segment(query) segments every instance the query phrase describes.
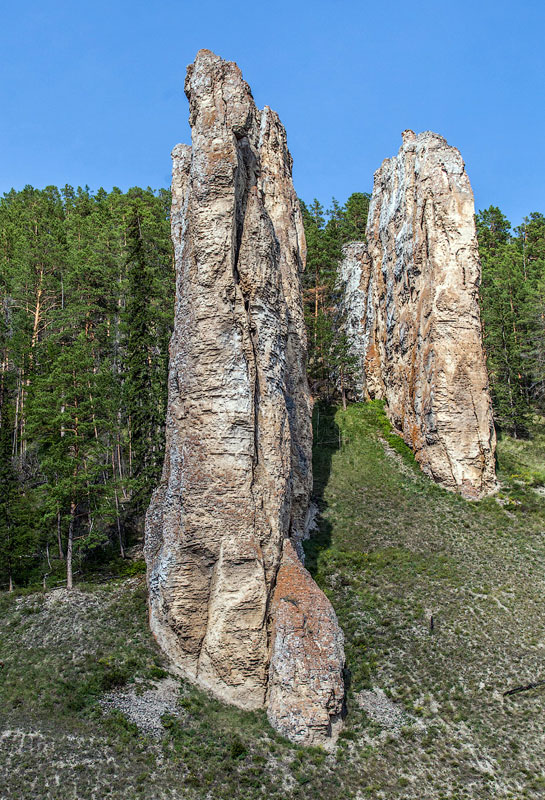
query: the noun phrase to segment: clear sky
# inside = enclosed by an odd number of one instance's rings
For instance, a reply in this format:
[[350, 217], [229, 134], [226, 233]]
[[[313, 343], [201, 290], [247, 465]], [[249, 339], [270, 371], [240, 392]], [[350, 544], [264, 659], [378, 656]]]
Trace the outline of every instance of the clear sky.
[[326, 205], [333, 195], [342, 203], [354, 191], [371, 191], [373, 173], [383, 159], [397, 153], [403, 129], [435, 130], [462, 151], [479, 208], [498, 204], [515, 225], [532, 210], [545, 211], [545, 0], [328, 0], [148, 0], [28, 0], [18, 3], [3, 0], [0, 33], [0, 192], [31, 185], [65, 184], [128, 188], [133, 185], [167, 186], [170, 182], [170, 149], [179, 141], [189, 142], [188, 107], [183, 91], [185, 68], [202, 46], [238, 62], [260, 108], [266, 104], [279, 111], [293, 156], [296, 191], [306, 201], [316, 196]]

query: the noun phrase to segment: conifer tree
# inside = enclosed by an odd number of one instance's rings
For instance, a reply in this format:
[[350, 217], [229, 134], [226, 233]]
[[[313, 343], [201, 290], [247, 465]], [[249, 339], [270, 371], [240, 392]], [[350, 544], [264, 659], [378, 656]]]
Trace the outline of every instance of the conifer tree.
[[492, 207], [479, 213], [476, 218], [482, 267], [481, 303], [483, 323], [484, 342], [490, 379], [496, 422], [516, 437], [527, 435], [530, 406], [529, 386], [531, 367], [528, 357], [528, 347], [533, 320], [532, 301], [533, 287], [528, 275], [521, 243], [512, 236], [510, 223], [497, 207]]
[[346, 394], [353, 388], [355, 380], [355, 361], [350, 355], [348, 343], [340, 328], [337, 310], [338, 298], [335, 293], [339, 265], [342, 258], [342, 245], [350, 241], [364, 239], [370, 198], [368, 194], [354, 193], [342, 207], [333, 198], [331, 208], [326, 212], [316, 199], [308, 208], [303, 202], [301, 205], [307, 243], [307, 264], [304, 276], [304, 303], [308, 342], [308, 370], [311, 389], [314, 394], [329, 400], [339, 393], [346, 403]]
[[127, 297], [124, 318], [126, 361], [124, 383], [124, 396], [128, 419], [130, 443], [130, 471], [133, 493], [133, 506], [137, 512], [144, 510], [149, 500], [151, 487], [157, 482], [162, 464], [162, 453], [164, 437], [164, 411], [166, 403], [166, 386], [168, 362], [167, 353], [170, 325], [166, 324], [165, 314], [172, 306], [172, 298], [165, 297], [165, 286], [170, 287], [170, 281], [165, 273], [165, 265], [169, 260], [168, 249], [157, 235], [158, 219], [142, 197], [132, 199], [127, 229]]
[[[147, 274], [146, 297], [139, 302], [149, 318], [147, 347], [149, 384], [143, 401], [151, 406], [151, 431], [143, 458], [147, 465], [152, 459], [155, 471], [148, 482], [142, 477], [143, 492], [140, 507], [145, 506], [162, 458], [161, 438], [166, 400], [167, 347], [172, 317], [173, 275], [168, 215], [169, 191], [156, 194], [149, 189], [90, 193], [89, 189], [66, 187], [60, 192], [52, 186], [43, 191], [27, 187], [21, 192], [11, 192], [0, 201], [0, 290], [1, 294], [0, 355], [0, 381], [11, 380], [9, 399], [13, 412], [10, 416], [13, 467], [23, 499], [34, 502], [34, 518], [40, 521], [42, 534], [32, 558], [39, 558], [42, 545], [46, 557], [66, 558], [82, 558], [96, 547], [116, 538], [123, 553], [124, 524], [132, 493], [129, 472], [131, 457], [129, 415], [125, 406], [125, 378], [127, 370], [129, 320], [126, 311], [133, 287], [129, 286], [127, 228], [134, 203], [138, 200], [144, 238]], [[34, 574], [29, 555], [27, 574]]]
[[27, 559], [32, 557], [35, 542], [34, 533], [25, 514], [25, 500], [15, 466], [12, 453], [13, 445], [13, 407], [8, 390], [8, 376], [4, 374], [0, 389], [0, 583], [7, 585], [11, 592], [17, 578], [24, 575]]

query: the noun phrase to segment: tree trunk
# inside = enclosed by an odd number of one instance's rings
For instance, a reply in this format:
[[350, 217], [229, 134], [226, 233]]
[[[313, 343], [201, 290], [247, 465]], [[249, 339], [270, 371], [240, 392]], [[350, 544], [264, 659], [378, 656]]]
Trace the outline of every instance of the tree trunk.
[[314, 342], [315, 348], [317, 343], [317, 335], [318, 313], [318, 286], [319, 278], [318, 267], [316, 267], [315, 272], [315, 297], [314, 320]]
[[59, 557], [62, 562], [65, 559], [62, 544], [61, 518], [60, 509], [57, 512], [57, 531], [58, 543]]
[[12, 454], [16, 459], [17, 455], [18, 431], [19, 421], [19, 409], [20, 387], [20, 369], [18, 372], [17, 389], [15, 411], [14, 422], [13, 441]]
[[511, 413], [511, 417], [513, 425], [513, 435], [516, 440], [517, 438], [517, 423], [514, 405], [511, 381], [511, 372], [509, 355], [507, 347], [504, 325], [502, 325], [502, 335], [504, 355], [505, 364], [506, 366], [509, 402]]
[[68, 591], [73, 589], [73, 547], [74, 527], [74, 523], [76, 508], [76, 504], [74, 500], [72, 500], [70, 506], [70, 518], [68, 532], [67, 550], [66, 559], [67, 587]]
[[39, 284], [37, 288], [35, 306], [33, 317], [33, 325], [31, 343], [30, 359], [32, 365], [33, 351], [37, 343], [41, 318], [41, 308], [43, 276], [43, 266], [40, 270]]
[[129, 438], [129, 477], [133, 478], [132, 477], [132, 425], [131, 414], [128, 418]]
[[120, 525], [119, 508], [117, 489], [114, 490], [115, 497], [116, 513], [116, 517], [118, 536], [121, 559], [125, 559], [125, 553], [123, 543], [121, 527]]

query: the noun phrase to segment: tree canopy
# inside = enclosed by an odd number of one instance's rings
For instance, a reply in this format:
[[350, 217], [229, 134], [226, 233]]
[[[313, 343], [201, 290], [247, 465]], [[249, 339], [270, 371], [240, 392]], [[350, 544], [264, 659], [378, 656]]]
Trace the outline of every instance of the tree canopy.
[[[127, 192], [50, 187], [40, 190], [27, 186], [21, 191], [11, 190], [0, 201], [0, 588], [55, 579], [71, 581], [91, 565], [122, 558], [135, 532], [141, 531], [144, 514], [162, 467], [167, 386], [168, 348], [174, 309], [174, 265], [169, 222], [170, 192], [135, 187]], [[516, 436], [527, 436], [532, 413], [545, 413], [545, 216], [534, 211], [515, 230], [498, 207], [491, 206], [475, 216], [482, 264], [481, 305], [483, 332], [497, 427]], [[356, 191], [342, 206], [333, 198], [328, 210], [317, 200], [301, 206], [307, 242], [307, 263], [303, 278], [303, 297], [308, 343], [308, 376], [314, 398], [345, 403], [360, 379], [338, 311], [338, 269], [345, 243], [364, 240], [370, 195]]]

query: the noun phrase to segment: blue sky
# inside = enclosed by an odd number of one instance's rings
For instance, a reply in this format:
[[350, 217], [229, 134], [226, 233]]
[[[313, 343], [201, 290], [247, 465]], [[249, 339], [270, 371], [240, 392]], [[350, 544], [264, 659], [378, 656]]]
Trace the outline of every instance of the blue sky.
[[462, 151], [479, 208], [498, 204], [515, 225], [532, 210], [545, 211], [545, 3], [541, 0], [459, 0], [455, 2], [391, 0], [287, 1], [141, 0], [31, 0], [18, 4], [3, 1], [0, 39], [0, 192], [26, 185], [88, 185], [93, 189], [142, 185], [157, 188], [170, 183], [170, 150], [177, 141], [189, 142], [188, 109], [183, 90], [185, 70], [199, 48], [206, 47], [239, 64], [260, 108], [267, 103], [281, 114], [293, 156], [296, 191], [307, 201], [316, 196], [327, 205], [332, 195], [343, 203], [352, 191], [371, 191], [374, 169], [399, 149], [402, 129], [435, 130]]

